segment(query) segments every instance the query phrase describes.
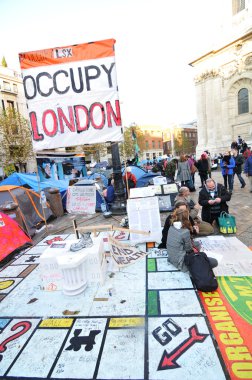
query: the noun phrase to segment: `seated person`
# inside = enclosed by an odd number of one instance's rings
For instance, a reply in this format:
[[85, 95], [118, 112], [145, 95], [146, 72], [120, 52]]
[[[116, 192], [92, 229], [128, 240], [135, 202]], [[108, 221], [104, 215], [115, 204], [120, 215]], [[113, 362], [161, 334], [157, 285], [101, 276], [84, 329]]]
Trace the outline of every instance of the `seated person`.
[[[170, 214], [167, 218], [164, 225], [162, 232], [162, 238], [161, 242], [158, 247], [159, 248], [166, 248], [167, 238], [169, 229], [171, 225], [172, 215], [174, 214]], [[184, 201], [180, 200], [175, 203], [175, 210], [173, 211], [180, 210], [184, 211], [188, 210], [189, 213], [189, 208], [187, 203]], [[189, 214], [189, 221], [191, 225], [193, 234], [198, 234], [199, 230], [198, 226], [195, 223], [192, 217]]]
[[[189, 218], [189, 214], [188, 210], [183, 210], [175, 209], [172, 214], [171, 221], [171, 225], [168, 232], [167, 241], [166, 245], [168, 254], [168, 261], [172, 264], [178, 269], [184, 272], [188, 272], [188, 269], [184, 262], [185, 254], [193, 252], [193, 248], [196, 247], [196, 243], [192, 240], [191, 236], [193, 229], [190, 223]], [[216, 267], [218, 264], [217, 260], [209, 257], [209, 261], [212, 268]], [[200, 248], [198, 245], [198, 251]]]
[[179, 190], [178, 194], [175, 199], [175, 202], [179, 201], [183, 201], [187, 203], [189, 207], [190, 211], [190, 216], [194, 221], [194, 223], [198, 225], [199, 229], [198, 234], [200, 236], [207, 236], [214, 233], [214, 229], [212, 225], [209, 223], [200, 219], [198, 215], [200, 208], [200, 206], [194, 202], [190, 195], [190, 190], [186, 187], [181, 187]]
[[103, 189], [103, 195], [108, 205], [109, 205], [114, 202], [115, 198], [114, 183], [114, 179], [112, 179], [109, 186], [108, 187]]

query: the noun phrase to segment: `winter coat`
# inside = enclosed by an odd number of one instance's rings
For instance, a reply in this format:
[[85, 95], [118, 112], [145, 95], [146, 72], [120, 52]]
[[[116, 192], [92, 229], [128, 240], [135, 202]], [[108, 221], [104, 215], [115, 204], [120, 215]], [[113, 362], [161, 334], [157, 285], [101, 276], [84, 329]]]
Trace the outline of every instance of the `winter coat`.
[[207, 157], [206, 159], [199, 159], [195, 164], [196, 168], [197, 167], [199, 174], [207, 174], [209, 170], [209, 165]]
[[231, 155], [229, 158], [229, 163], [226, 165], [224, 165], [225, 161], [224, 159], [221, 159], [220, 164], [220, 166], [222, 170], [222, 174], [223, 176], [226, 175], [233, 175], [234, 172], [235, 162], [234, 158]]
[[234, 156], [235, 164], [235, 166], [233, 170], [234, 170], [234, 173], [239, 174], [243, 173], [242, 172], [242, 166], [244, 162], [244, 159], [242, 155], [236, 155], [238, 156]]
[[178, 269], [184, 272], [188, 271], [187, 267], [184, 263], [184, 259], [186, 251], [190, 251], [193, 249], [191, 240], [190, 231], [184, 228], [176, 229], [173, 225], [169, 228], [167, 240], [167, 245], [168, 261], [172, 264]]
[[250, 156], [249, 156], [245, 162], [244, 167], [244, 173], [248, 174], [248, 176], [252, 176], [252, 155]]
[[178, 165], [177, 180], [182, 182], [183, 181], [190, 181], [191, 179], [191, 173], [189, 163], [187, 161], [181, 162], [179, 160]]
[[[199, 198], [198, 202], [202, 207], [202, 220], [208, 222], [211, 220], [211, 209], [212, 205], [209, 205], [208, 202], [211, 198], [210, 192], [208, 190], [205, 185], [201, 190], [199, 193]], [[223, 185], [218, 183], [217, 185], [216, 183], [216, 193], [217, 197], [221, 198], [220, 209], [219, 215], [222, 211], [224, 211], [228, 213], [228, 206], [226, 202], [230, 200], [231, 199], [231, 195], [226, 189]]]

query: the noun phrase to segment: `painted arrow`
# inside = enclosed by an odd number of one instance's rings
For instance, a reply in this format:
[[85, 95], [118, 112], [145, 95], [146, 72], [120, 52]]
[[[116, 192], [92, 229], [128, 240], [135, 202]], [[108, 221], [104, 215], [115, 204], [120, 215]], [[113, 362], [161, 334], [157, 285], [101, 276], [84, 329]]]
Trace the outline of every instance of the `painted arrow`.
[[193, 345], [198, 342], [198, 343], [202, 343], [207, 337], [210, 334], [200, 334], [198, 331], [197, 326], [196, 324], [191, 327], [190, 327], [188, 331], [189, 333], [189, 337], [171, 352], [168, 354], [166, 350], [165, 350], [163, 354], [157, 370], [161, 370], [179, 368], [180, 366], [181, 365], [177, 364], [176, 360]]

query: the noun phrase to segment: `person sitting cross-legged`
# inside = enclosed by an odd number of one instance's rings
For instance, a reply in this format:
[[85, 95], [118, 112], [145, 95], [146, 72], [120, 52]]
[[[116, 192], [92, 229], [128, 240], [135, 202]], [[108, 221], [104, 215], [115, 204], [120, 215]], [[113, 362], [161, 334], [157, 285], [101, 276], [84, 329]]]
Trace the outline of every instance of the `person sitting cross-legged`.
[[[190, 253], [194, 252], [195, 247], [200, 251], [200, 245], [193, 241], [191, 236], [192, 232], [192, 227], [189, 220], [189, 214], [188, 210], [182, 210], [176, 209], [173, 213], [171, 219], [171, 225], [168, 232], [167, 241], [166, 245], [168, 256], [168, 261], [172, 264], [178, 269], [184, 272], [189, 271], [184, 261], [186, 253]], [[209, 257], [209, 261], [212, 268], [216, 267], [218, 264], [217, 260]]]
[[209, 223], [205, 221], [201, 220], [201, 219], [198, 215], [200, 210], [200, 206], [194, 202], [190, 195], [190, 190], [186, 187], [181, 187], [178, 192], [178, 194], [175, 199], [175, 202], [179, 201], [183, 201], [187, 203], [188, 206], [190, 211], [189, 212], [190, 217], [193, 219], [195, 225], [197, 224], [199, 228], [199, 230], [197, 234], [200, 236], [206, 236], [210, 235], [214, 233], [214, 229], [212, 225]]

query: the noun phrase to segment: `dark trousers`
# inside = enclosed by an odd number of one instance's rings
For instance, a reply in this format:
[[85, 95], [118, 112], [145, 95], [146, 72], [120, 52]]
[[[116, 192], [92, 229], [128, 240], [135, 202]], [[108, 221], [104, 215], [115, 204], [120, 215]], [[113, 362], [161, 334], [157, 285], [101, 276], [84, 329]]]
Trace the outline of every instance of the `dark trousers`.
[[229, 174], [227, 175], [223, 175], [224, 181], [224, 185], [226, 189], [229, 187], [229, 191], [233, 191], [233, 174]]
[[201, 172], [199, 173], [201, 181], [201, 185], [203, 186], [208, 177], [208, 173], [206, 172]]
[[242, 176], [241, 173], [236, 173], [235, 172], [234, 177], [235, 175], [236, 174], [238, 178], [240, 183], [242, 186], [247, 184], [245, 182], [245, 181]]

